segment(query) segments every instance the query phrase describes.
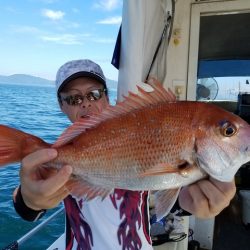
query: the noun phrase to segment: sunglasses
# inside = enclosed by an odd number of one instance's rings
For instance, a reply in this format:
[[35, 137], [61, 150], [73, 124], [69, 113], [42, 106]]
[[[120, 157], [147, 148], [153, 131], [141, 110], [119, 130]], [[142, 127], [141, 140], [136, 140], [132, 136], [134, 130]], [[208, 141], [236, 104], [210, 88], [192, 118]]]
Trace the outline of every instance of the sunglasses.
[[108, 90], [105, 89], [96, 89], [88, 92], [87, 94], [83, 95], [78, 94], [66, 96], [67, 97], [61, 97], [60, 96], [61, 100], [65, 101], [68, 105], [73, 106], [77, 106], [82, 104], [84, 100], [85, 96], [86, 97], [88, 101], [93, 102], [93, 101], [97, 101], [102, 98], [103, 94], [104, 93]]

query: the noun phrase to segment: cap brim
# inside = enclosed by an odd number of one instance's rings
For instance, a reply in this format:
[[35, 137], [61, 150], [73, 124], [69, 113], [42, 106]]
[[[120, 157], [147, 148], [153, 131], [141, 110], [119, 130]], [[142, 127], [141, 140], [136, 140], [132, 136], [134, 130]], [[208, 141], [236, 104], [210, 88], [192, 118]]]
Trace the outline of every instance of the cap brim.
[[63, 82], [58, 89], [57, 93], [58, 93], [65, 87], [67, 83], [71, 81], [80, 77], [89, 77], [95, 79], [104, 85], [106, 89], [106, 81], [101, 77], [96, 74], [90, 72], [86, 72], [82, 71], [80, 72], [78, 72], [72, 75], [63, 81]]

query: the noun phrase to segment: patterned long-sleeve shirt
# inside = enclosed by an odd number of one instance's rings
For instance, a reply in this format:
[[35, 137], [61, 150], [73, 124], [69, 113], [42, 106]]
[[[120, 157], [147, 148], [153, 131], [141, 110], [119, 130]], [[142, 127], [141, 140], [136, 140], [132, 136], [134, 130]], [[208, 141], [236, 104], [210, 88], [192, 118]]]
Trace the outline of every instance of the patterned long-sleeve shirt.
[[73, 249], [78, 250], [146, 250], [153, 250], [149, 231], [148, 192], [122, 190], [120, 189], [115, 189], [113, 193], [108, 196], [103, 200], [100, 198], [96, 198], [90, 201], [85, 201], [68, 196], [64, 201], [66, 213], [66, 249], [69, 250]]

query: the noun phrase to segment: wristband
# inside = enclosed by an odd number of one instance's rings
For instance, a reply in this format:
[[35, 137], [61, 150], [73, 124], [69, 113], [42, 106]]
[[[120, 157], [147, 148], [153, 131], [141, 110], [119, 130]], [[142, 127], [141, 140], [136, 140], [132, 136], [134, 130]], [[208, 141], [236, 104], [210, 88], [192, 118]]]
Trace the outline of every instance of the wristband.
[[42, 217], [46, 212], [46, 210], [45, 209], [39, 210], [34, 210], [28, 207], [25, 203], [22, 196], [21, 191], [21, 186], [18, 187], [17, 193], [14, 200], [13, 201], [14, 207], [16, 211], [19, 215], [21, 217], [25, 220], [30, 221], [36, 221]]

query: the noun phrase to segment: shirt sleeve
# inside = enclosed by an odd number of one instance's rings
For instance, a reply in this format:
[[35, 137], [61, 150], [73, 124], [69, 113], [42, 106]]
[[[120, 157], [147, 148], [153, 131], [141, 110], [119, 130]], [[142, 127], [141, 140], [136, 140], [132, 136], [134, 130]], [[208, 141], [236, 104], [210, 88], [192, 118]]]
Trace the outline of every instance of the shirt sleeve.
[[45, 209], [39, 210], [34, 210], [28, 207], [24, 202], [21, 192], [21, 186], [19, 186], [17, 191], [16, 195], [13, 200], [13, 204], [16, 211], [19, 215], [19, 216], [25, 220], [30, 221], [36, 221], [42, 217], [46, 212], [46, 210]]

